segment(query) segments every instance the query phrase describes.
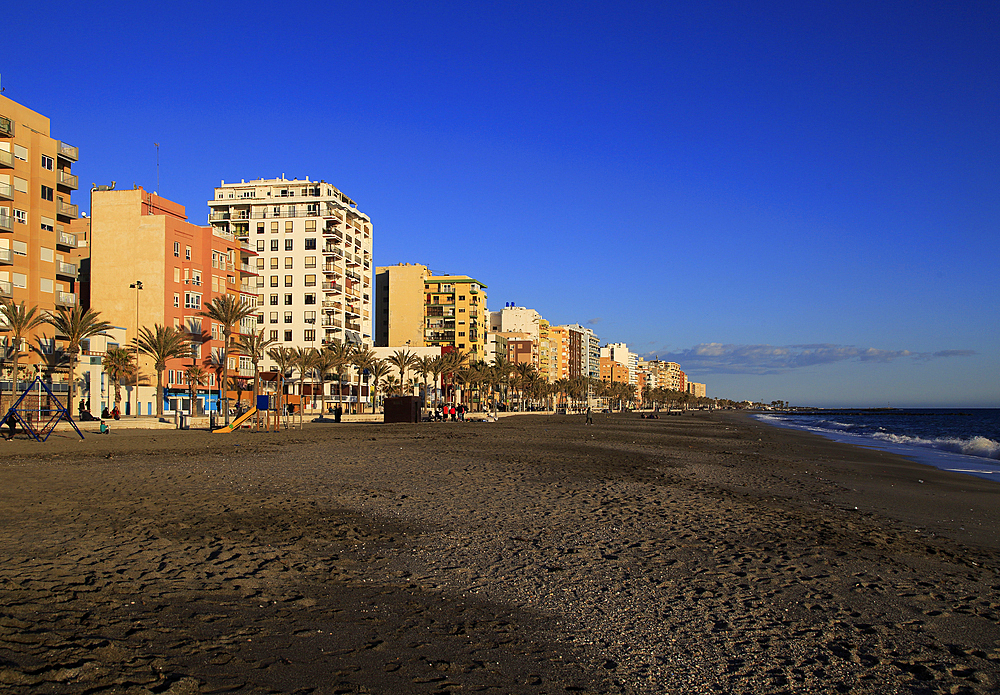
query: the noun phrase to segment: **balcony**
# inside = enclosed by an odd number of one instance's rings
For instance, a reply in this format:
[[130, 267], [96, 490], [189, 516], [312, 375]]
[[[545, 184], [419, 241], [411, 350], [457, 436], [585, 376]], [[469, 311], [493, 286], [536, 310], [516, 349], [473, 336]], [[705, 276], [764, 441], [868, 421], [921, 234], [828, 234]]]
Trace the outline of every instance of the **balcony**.
[[343, 233], [339, 230], [329, 227], [324, 227], [323, 232], [324, 236], [333, 238], [342, 243], [344, 237]]
[[78, 205], [65, 202], [61, 200], [57, 200], [56, 209], [57, 216], [62, 216], [71, 219], [79, 218]]
[[55, 271], [57, 276], [62, 276], [71, 279], [76, 279], [77, 275], [77, 268], [76, 264], [61, 262], [63, 261], [55, 261]]
[[12, 216], [5, 214], [0, 214], [0, 232], [12, 232]]
[[209, 222], [220, 221], [226, 221], [231, 219], [231, 215], [228, 211], [226, 212], [210, 212], [209, 217]]
[[76, 306], [77, 300], [76, 294], [59, 291], [55, 292], [55, 305], [58, 307], [72, 308]]
[[343, 251], [337, 247], [329, 246], [325, 246], [322, 252], [326, 255], [332, 255], [336, 257], [343, 257]]
[[14, 167], [14, 159], [12, 153], [4, 150], [0, 150], [0, 169], [8, 169]]
[[321, 322], [321, 327], [335, 327], [340, 328], [344, 325], [340, 319], [330, 318], [324, 318]]
[[333, 282], [322, 282], [322, 288], [324, 291], [339, 292], [343, 292], [343, 286], [337, 283]]
[[14, 121], [11, 119], [0, 115], [0, 137], [14, 137]]
[[0, 248], [0, 265], [12, 265], [13, 263], [12, 251], [8, 248]]
[[342, 303], [338, 301], [328, 300], [324, 300], [321, 305], [325, 311], [338, 311], [342, 310]]
[[79, 177], [63, 170], [59, 170], [57, 173], [57, 184], [62, 187], [71, 190], [78, 190], [79, 187], [78, 182]]
[[13, 189], [11, 185], [4, 183], [0, 183], [0, 200], [13, 201]]
[[240, 263], [240, 270], [243, 274], [256, 276], [259, 275], [257, 269], [252, 267], [247, 263]]
[[62, 158], [74, 162], [78, 161], [79, 156], [79, 152], [78, 148], [67, 144], [60, 141], [58, 144], [57, 155]]
[[12, 297], [13, 293], [12, 292], [13, 287], [11, 282], [7, 281], [0, 281], [0, 296], [7, 297]]
[[341, 271], [336, 265], [331, 263], [327, 263], [322, 266], [322, 270], [325, 274], [329, 274], [340, 275]]
[[57, 247], [61, 246], [65, 247], [74, 248], [77, 246], [77, 236], [62, 231], [58, 231], [56, 235], [56, 243]]

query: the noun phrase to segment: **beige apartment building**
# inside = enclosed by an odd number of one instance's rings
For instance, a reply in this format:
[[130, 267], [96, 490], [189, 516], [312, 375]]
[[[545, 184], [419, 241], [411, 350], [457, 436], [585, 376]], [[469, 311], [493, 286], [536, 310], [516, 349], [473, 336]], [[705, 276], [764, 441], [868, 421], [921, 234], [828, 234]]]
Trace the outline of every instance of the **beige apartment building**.
[[467, 352], [473, 360], [485, 360], [489, 319], [486, 304], [486, 285], [473, 278], [463, 275], [434, 275], [423, 265], [400, 264], [376, 268], [378, 293], [376, 303], [376, 345], [383, 347], [423, 347], [452, 348]]
[[[48, 118], [0, 94], [0, 297], [47, 311], [63, 308], [70, 309], [78, 304], [77, 286], [78, 268], [72, 256], [78, 240], [66, 229], [78, 215], [78, 207], [70, 201], [72, 193], [78, 189], [78, 178], [70, 171], [80, 155], [77, 148], [50, 136], [50, 122]], [[34, 344], [36, 337], [52, 330], [46, 325], [27, 339], [28, 344]], [[21, 364], [28, 366], [33, 360], [22, 358]], [[0, 340], [7, 345], [10, 337], [3, 336]]]
[[[275, 341], [275, 347], [320, 347], [336, 342], [371, 346], [373, 342], [372, 323], [372, 224], [369, 217], [358, 210], [356, 202], [327, 182], [282, 178], [224, 183], [215, 188], [215, 198], [209, 202], [211, 226], [220, 232], [232, 234], [256, 255], [244, 261], [252, 264], [256, 276], [242, 290], [256, 294], [258, 308], [256, 329]], [[261, 369], [272, 369], [276, 366], [266, 357]]]

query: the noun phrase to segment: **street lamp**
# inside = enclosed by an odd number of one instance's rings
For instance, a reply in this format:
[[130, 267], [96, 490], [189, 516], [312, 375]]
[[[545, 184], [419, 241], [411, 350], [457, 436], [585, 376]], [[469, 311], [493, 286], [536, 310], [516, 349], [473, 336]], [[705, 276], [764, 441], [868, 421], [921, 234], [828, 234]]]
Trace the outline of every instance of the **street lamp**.
[[139, 409], [138, 396], [139, 363], [138, 365], [139, 353], [139, 347], [138, 343], [139, 331], [139, 293], [143, 288], [142, 282], [138, 280], [129, 285], [130, 289], [136, 289], [136, 322], [135, 345], [135, 406], [134, 417], [137, 418]]

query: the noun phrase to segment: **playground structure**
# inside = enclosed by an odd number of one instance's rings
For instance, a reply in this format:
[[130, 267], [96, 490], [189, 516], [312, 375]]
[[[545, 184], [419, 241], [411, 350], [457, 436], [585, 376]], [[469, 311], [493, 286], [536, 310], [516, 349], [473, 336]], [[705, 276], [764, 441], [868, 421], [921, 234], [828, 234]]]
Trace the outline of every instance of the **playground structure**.
[[256, 407], [252, 407], [234, 420], [227, 426], [213, 430], [213, 434], [223, 434], [232, 432], [244, 426], [248, 427], [253, 431], [277, 432], [280, 428], [280, 415], [271, 403], [273, 396], [266, 394], [257, 395], [257, 402]]
[[[60, 420], [68, 421], [80, 438], [84, 440], [84, 436], [73, 420], [69, 412], [59, 399], [37, 375], [33, 380], [25, 389], [0, 421], [0, 430], [5, 426], [10, 427], [12, 437], [15, 427], [15, 423], [19, 423], [25, 432], [38, 442], [45, 442]], [[24, 401], [34, 394], [34, 407]], [[47, 402], [43, 408], [43, 389], [47, 397]]]

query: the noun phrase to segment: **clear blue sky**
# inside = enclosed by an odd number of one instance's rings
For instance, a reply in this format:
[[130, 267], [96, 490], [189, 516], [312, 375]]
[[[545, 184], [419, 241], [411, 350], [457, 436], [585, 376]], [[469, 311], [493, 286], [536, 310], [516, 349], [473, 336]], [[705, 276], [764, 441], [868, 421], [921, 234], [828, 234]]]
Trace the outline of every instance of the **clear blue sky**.
[[257, 3], [84, 3], [16, 4], [8, 8], [13, 46], [0, 64], [5, 95], [51, 117], [53, 136], [80, 147], [81, 210], [91, 181], [156, 189], [156, 142], [160, 143], [160, 194], [186, 205], [190, 220], [205, 224], [212, 190], [218, 182], [284, 175], [326, 179], [354, 198], [375, 223], [375, 263], [421, 262], [438, 272], [469, 274], [487, 284], [491, 310], [509, 301], [536, 309], [551, 322], [590, 324], [604, 342], [625, 342], [638, 353], [677, 361], [714, 396], [819, 405], [929, 405], [1000, 406], [1000, 126], [1000, 4], [992, 2], [554, 3]]

